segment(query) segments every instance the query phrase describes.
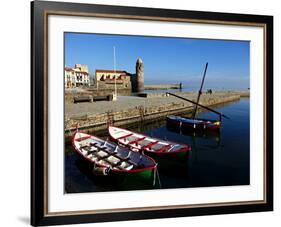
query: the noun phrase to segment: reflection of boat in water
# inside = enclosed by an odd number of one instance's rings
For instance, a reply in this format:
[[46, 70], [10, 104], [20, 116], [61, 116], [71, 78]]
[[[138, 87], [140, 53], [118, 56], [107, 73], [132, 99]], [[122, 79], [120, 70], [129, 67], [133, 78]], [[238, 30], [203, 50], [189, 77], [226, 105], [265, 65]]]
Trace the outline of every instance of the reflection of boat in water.
[[166, 129], [172, 132], [178, 133], [185, 136], [202, 138], [207, 139], [213, 140], [217, 142], [219, 144], [221, 140], [221, 130], [199, 130], [195, 131], [186, 129], [188, 130], [183, 129], [185, 128], [178, 127], [174, 127], [174, 125], [170, 125], [167, 121]]
[[113, 126], [109, 126], [108, 130], [110, 135], [113, 140], [135, 151], [139, 151], [151, 156], [156, 157], [185, 157], [188, 151], [191, 149], [189, 145], [176, 143], [155, 138], [149, 137], [149, 136], [137, 133], [124, 129], [118, 128]]
[[76, 132], [73, 138], [73, 145], [79, 157], [89, 165], [93, 174], [98, 175], [104, 175], [122, 177], [127, 176], [132, 176], [133, 178], [140, 177], [148, 179], [155, 179], [157, 169], [157, 165], [153, 159], [143, 154], [129, 150], [129, 149], [119, 146], [111, 142], [106, 141], [94, 136], [81, 132]]

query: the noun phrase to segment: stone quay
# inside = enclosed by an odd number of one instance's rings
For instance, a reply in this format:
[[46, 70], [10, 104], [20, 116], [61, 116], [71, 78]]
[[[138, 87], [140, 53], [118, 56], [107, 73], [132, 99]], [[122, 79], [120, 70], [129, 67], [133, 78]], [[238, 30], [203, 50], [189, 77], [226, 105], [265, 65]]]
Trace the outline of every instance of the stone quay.
[[[194, 105], [190, 103], [177, 98], [176, 97], [168, 96], [164, 93], [158, 93], [147, 97], [127, 96], [118, 96], [117, 101], [102, 101], [90, 103], [79, 103], [75, 104], [70, 102], [65, 102], [65, 134], [71, 134], [76, 128], [74, 127], [78, 124], [80, 129], [92, 131], [91, 130], [97, 131], [106, 129], [109, 124], [113, 124], [117, 126], [122, 126], [138, 122], [146, 121], [147, 122], [165, 118], [166, 116], [174, 114], [189, 114], [193, 109]], [[208, 107], [239, 100], [242, 97], [249, 97], [249, 92], [239, 92], [228, 91], [224, 92], [214, 92], [211, 94], [202, 94], [199, 103]], [[176, 92], [174, 93], [195, 101], [197, 96], [197, 92]]]

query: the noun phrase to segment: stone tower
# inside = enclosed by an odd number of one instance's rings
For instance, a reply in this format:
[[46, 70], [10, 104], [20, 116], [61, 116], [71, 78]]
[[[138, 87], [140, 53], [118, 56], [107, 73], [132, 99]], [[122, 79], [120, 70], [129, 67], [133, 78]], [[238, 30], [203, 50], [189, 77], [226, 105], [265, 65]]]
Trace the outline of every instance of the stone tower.
[[144, 90], [144, 66], [143, 61], [139, 58], [138, 57], [136, 64], [136, 92], [143, 92]]

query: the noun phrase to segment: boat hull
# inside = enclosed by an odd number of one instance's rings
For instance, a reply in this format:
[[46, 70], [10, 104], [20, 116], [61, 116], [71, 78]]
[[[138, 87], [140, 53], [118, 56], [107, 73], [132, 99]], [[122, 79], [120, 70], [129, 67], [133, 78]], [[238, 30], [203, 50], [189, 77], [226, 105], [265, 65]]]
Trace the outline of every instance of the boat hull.
[[[186, 158], [188, 153], [191, 149], [190, 146], [183, 144], [177, 144], [172, 142], [166, 141], [159, 139], [147, 137], [148, 136], [138, 133], [136, 133], [126, 130], [111, 126], [109, 126], [108, 131], [109, 129], [109, 134], [112, 140], [117, 143], [129, 148], [149, 156], [153, 158], [154, 159], [157, 157], [162, 158], [175, 159]], [[153, 147], [154, 145], [158, 145], [159, 143], [163, 144], [163, 147], [172, 147], [173, 146], [178, 147], [174, 150], [169, 152], [169, 148], [166, 151], [160, 148], [159, 150], [154, 150]], [[119, 137], [119, 139], [115, 136], [114, 131], [115, 129], [115, 133], [119, 131], [119, 132], [123, 132], [123, 135], [129, 135], [127, 136], [125, 141], [124, 136]], [[143, 145], [142, 147], [141, 143], [143, 140], [143, 138], [147, 138], [150, 142], [151, 146]], [[128, 142], [127, 140], [130, 136], [135, 137], [135, 142]]]
[[155, 176], [156, 170], [154, 169], [148, 169], [141, 172], [137, 172], [129, 173], [119, 172], [113, 171], [110, 173], [113, 178], [118, 179], [119, 182], [125, 181], [128, 183], [134, 183], [137, 181], [141, 181], [144, 183], [149, 184], [153, 184], [154, 174]]
[[97, 185], [101, 185], [102, 187], [109, 188], [120, 191], [125, 190], [138, 190], [151, 189], [155, 189], [159, 188], [159, 180], [156, 174], [157, 169], [151, 169], [145, 170], [141, 172], [128, 173], [122, 172], [110, 171], [108, 175], [101, 175], [96, 173], [93, 169], [93, 164], [86, 161], [77, 154], [75, 154], [77, 158], [76, 162], [76, 166], [80, 172], [90, 180]]
[[167, 128], [173, 128], [180, 131], [187, 132], [199, 132], [210, 131], [214, 131], [218, 132], [220, 130], [221, 126], [221, 122], [219, 121], [210, 120], [204, 119], [196, 119], [194, 122], [194, 119], [190, 118], [177, 117], [171, 116], [173, 117], [168, 116], [166, 119]]
[[188, 157], [189, 150], [184, 150], [186, 151], [182, 151], [170, 153], [158, 153], [146, 151], [143, 151], [143, 153], [149, 156], [157, 161], [156, 159], [161, 160], [165, 158], [173, 159], [176, 160], [174, 159], [180, 160]]
[[[77, 144], [78, 137], [74, 135], [73, 140], [73, 146], [79, 159], [80, 163], [82, 163], [83, 169], [85, 170], [96, 178], [114, 178], [114, 181], [121, 183], [124, 179], [129, 180], [127, 179], [142, 180], [147, 181], [151, 183], [151, 179], [153, 179], [157, 169], [157, 165], [153, 159], [147, 156], [143, 155], [142, 157], [143, 163], [150, 163], [142, 166], [138, 166], [138, 168], [134, 168], [130, 170], [122, 170], [110, 167], [107, 165], [102, 165], [92, 160], [85, 155], [81, 150]], [[132, 156], [140, 156], [140, 154], [136, 152], [131, 151], [126, 148], [121, 148], [121, 147], [117, 149], [128, 153]], [[85, 134], [88, 140], [94, 140], [95, 137]], [[122, 156], [116, 156], [116, 152], [115, 154], [109, 152], [107, 157], [114, 155], [119, 158]], [[101, 150], [102, 152], [107, 151], [105, 150]], [[99, 138], [99, 143], [101, 140]]]

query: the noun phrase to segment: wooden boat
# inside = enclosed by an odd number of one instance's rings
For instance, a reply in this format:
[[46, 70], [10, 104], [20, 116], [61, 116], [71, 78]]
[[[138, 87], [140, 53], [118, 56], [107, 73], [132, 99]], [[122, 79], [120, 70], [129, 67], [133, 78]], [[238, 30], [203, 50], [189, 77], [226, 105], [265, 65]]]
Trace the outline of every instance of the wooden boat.
[[221, 121], [219, 120], [215, 120], [196, 118], [192, 118], [176, 116], [167, 116], [166, 121], [168, 129], [169, 128], [174, 128], [179, 129], [179, 130], [188, 132], [189, 131], [200, 131], [215, 130], [219, 130], [221, 127]]
[[[182, 129], [179, 124], [174, 124], [174, 122], [169, 122], [167, 118], [166, 122], [166, 126], [168, 131], [181, 134], [182, 136], [186, 136], [190, 139], [198, 138], [207, 139], [211, 141], [213, 141], [218, 144], [220, 144], [221, 140], [221, 130], [212, 130], [214, 129], [206, 130], [197, 130], [186, 128], [187, 129]], [[193, 147], [192, 144], [191, 146]], [[178, 123], [177, 121], [176, 123]]]
[[108, 129], [110, 137], [115, 141], [135, 151], [139, 151], [151, 156], [155, 157], [164, 157], [164, 156], [168, 157], [173, 156], [178, 157], [182, 157], [186, 155], [189, 150], [191, 150], [190, 145], [181, 144], [150, 137], [145, 135], [129, 131], [129, 130], [118, 128], [119, 127], [109, 126]]
[[[200, 97], [202, 93], [203, 86], [208, 66], [208, 62], [206, 64], [200, 88], [198, 93], [197, 100], [196, 102], [193, 101], [175, 94], [167, 92], [166, 95], [171, 95], [178, 98], [189, 102], [195, 105], [191, 118], [187, 117], [173, 116], [169, 116], [166, 118], [167, 122], [167, 127], [173, 128], [172, 127], [181, 131], [188, 131], [192, 132], [200, 131], [217, 130], [217, 131], [221, 128], [222, 118], [223, 117], [228, 118], [228, 117], [221, 113], [208, 107], [199, 104]], [[206, 109], [214, 113], [219, 115], [219, 120], [213, 120], [197, 118], [196, 115], [198, 107], [198, 106]]]
[[156, 162], [151, 158], [141, 153], [132, 151], [126, 148], [119, 146], [112, 142], [106, 141], [94, 136], [78, 131], [74, 134], [72, 142], [76, 152], [82, 160], [86, 161], [90, 165], [92, 172], [96, 175], [109, 175], [118, 176], [126, 175], [143, 176], [149, 179], [155, 175], [157, 166]]

